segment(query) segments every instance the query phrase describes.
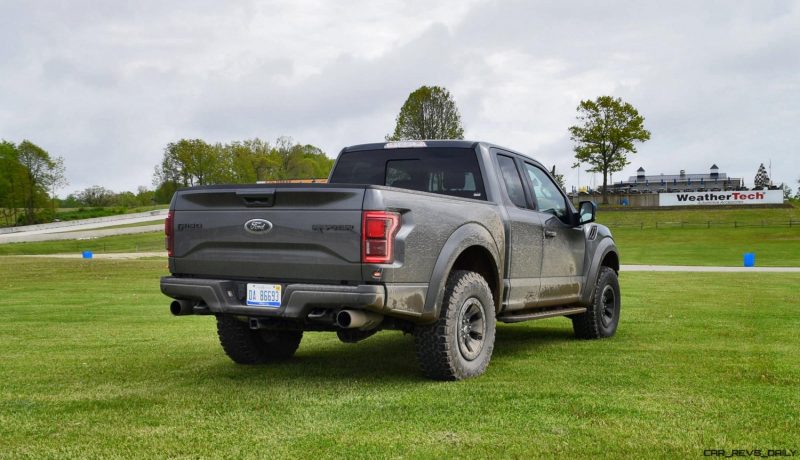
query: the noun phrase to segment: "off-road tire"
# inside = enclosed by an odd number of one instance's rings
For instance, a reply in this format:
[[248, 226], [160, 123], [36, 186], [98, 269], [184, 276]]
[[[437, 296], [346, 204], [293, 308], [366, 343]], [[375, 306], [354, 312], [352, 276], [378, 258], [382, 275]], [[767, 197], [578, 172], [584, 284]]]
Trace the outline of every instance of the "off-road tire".
[[287, 359], [293, 356], [299, 345], [303, 335], [302, 331], [260, 330], [250, 330], [248, 323], [228, 315], [217, 315], [217, 331], [221, 345], [226, 354], [235, 362], [241, 364], [260, 364]]
[[611, 267], [602, 266], [595, 285], [592, 302], [585, 313], [571, 316], [575, 337], [583, 339], [596, 339], [614, 336], [620, 317], [621, 298], [617, 274]]
[[428, 325], [419, 325], [414, 328], [416, 354], [422, 371], [428, 378], [439, 380], [459, 380], [480, 375], [484, 372], [490, 361], [495, 341], [495, 311], [492, 293], [484, 278], [475, 272], [458, 270], [451, 273], [448, 278], [439, 318], [435, 323]]

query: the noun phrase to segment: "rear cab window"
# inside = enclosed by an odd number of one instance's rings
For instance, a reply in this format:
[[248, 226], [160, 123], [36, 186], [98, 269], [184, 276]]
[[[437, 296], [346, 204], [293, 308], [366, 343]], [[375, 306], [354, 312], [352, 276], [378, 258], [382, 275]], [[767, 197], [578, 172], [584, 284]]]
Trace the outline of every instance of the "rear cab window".
[[498, 154], [497, 157], [498, 162], [505, 186], [507, 195], [511, 202], [518, 207], [523, 208], [527, 208], [525, 193], [521, 177], [516, 167], [514, 159], [508, 156]]
[[329, 183], [382, 185], [445, 195], [481, 200], [487, 200], [476, 151], [470, 148], [454, 148], [434, 147], [429, 148], [395, 149], [382, 149], [345, 152], [340, 155]]

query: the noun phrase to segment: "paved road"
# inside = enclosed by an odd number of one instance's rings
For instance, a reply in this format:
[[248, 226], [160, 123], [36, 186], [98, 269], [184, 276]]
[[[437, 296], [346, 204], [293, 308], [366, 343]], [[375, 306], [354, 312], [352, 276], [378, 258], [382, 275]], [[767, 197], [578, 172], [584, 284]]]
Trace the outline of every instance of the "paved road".
[[[25, 226], [0, 228], [0, 244], [15, 242], [39, 241], [93, 238], [121, 234], [137, 233], [157, 230], [158, 225], [162, 226], [167, 210], [162, 209], [147, 212], [109, 216], [80, 220]], [[108, 230], [97, 233], [86, 232], [84, 231], [107, 227], [132, 224], [142, 224], [152, 222], [152, 226], [139, 226]]]
[[[118, 235], [143, 233], [152, 232], [163, 232], [164, 228], [163, 220], [155, 225], [144, 225], [129, 227], [110, 229], [101, 229], [82, 231], [74, 231], [74, 228], [60, 229], [60, 232], [44, 233], [37, 231], [33, 233], [28, 232], [0, 235], [0, 244], [22, 242], [56, 241], [57, 240], [83, 240]], [[121, 224], [132, 223], [129, 220]], [[120, 222], [109, 225], [120, 225]]]

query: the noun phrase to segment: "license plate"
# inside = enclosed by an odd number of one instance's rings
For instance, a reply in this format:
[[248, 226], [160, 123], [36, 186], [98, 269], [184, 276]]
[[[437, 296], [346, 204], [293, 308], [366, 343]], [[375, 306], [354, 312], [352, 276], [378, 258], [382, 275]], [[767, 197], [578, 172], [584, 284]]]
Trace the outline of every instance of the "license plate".
[[281, 305], [281, 285], [263, 284], [247, 283], [247, 299], [246, 304], [250, 306], [259, 306], [275, 308], [279, 308]]

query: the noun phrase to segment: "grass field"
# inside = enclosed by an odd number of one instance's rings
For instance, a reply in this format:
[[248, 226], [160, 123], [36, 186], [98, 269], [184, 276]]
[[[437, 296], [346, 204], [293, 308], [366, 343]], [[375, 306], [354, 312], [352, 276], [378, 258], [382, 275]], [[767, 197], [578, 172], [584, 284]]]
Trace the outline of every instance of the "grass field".
[[705, 266], [741, 266], [743, 262], [743, 254], [748, 252], [756, 253], [756, 266], [800, 266], [800, 227], [792, 228], [750, 228], [698, 229], [694, 228], [652, 229], [612, 228], [612, 233], [620, 251], [620, 258], [623, 264], [698, 265]]
[[423, 380], [416, 368], [411, 337], [388, 331], [355, 345], [341, 344], [330, 334], [308, 333], [294, 361], [263, 367], [241, 367], [230, 362], [217, 344], [212, 317], [169, 317], [166, 298], [158, 291], [158, 277], [166, 272], [165, 262], [4, 258], [0, 260], [0, 337], [3, 345], [0, 372], [0, 457], [301, 458], [405, 458], [592, 457], [667, 458], [702, 457], [704, 449], [800, 449], [800, 321], [796, 274], [731, 274], [623, 273], [623, 318], [616, 338], [600, 341], [574, 341], [569, 322], [562, 318], [498, 327], [496, 351], [486, 376], [462, 382], [442, 383]]
[[680, 228], [682, 222], [689, 227], [705, 228], [709, 226], [730, 228], [736, 225], [746, 226], [775, 225], [788, 225], [789, 221], [800, 221], [800, 208], [795, 207], [777, 208], [739, 208], [733, 207], [713, 209], [706, 208], [690, 209], [683, 208], [648, 210], [632, 210], [606, 209], [601, 206], [598, 210], [598, 221], [615, 228], [628, 227], [634, 227], [655, 228], [657, 222], [664, 228]]
[[[610, 226], [620, 251], [623, 264], [648, 264], [726, 266], [740, 266], [745, 252], [756, 253], [756, 264], [760, 266], [800, 266], [800, 223], [790, 227], [786, 224], [791, 220], [800, 221], [800, 209], [796, 208], [718, 209], [711, 218], [708, 210], [626, 211], [601, 211], [598, 216], [599, 222]], [[134, 252], [163, 250], [163, 235], [159, 232], [144, 234], [126, 235], [88, 240], [0, 244], [0, 255], [64, 253], [79, 253], [84, 250], [99, 252]], [[784, 225], [760, 227], [762, 223]]]
[[622, 263], [631, 264], [699, 265], [710, 266], [742, 266], [743, 254], [749, 252], [756, 254], [756, 264], [760, 266], [800, 266], [800, 208], [730, 208], [712, 211], [705, 209], [685, 209], [641, 211], [606, 211], [601, 209], [598, 215], [598, 221], [610, 227], [621, 253]]
[[78, 254], [85, 250], [91, 250], [98, 253], [113, 252], [141, 252], [164, 251], [164, 232], [154, 232], [125, 235], [120, 235], [84, 240], [69, 240], [17, 243], [0, 244], [0, 255], [30, 255], [72, 253]]

